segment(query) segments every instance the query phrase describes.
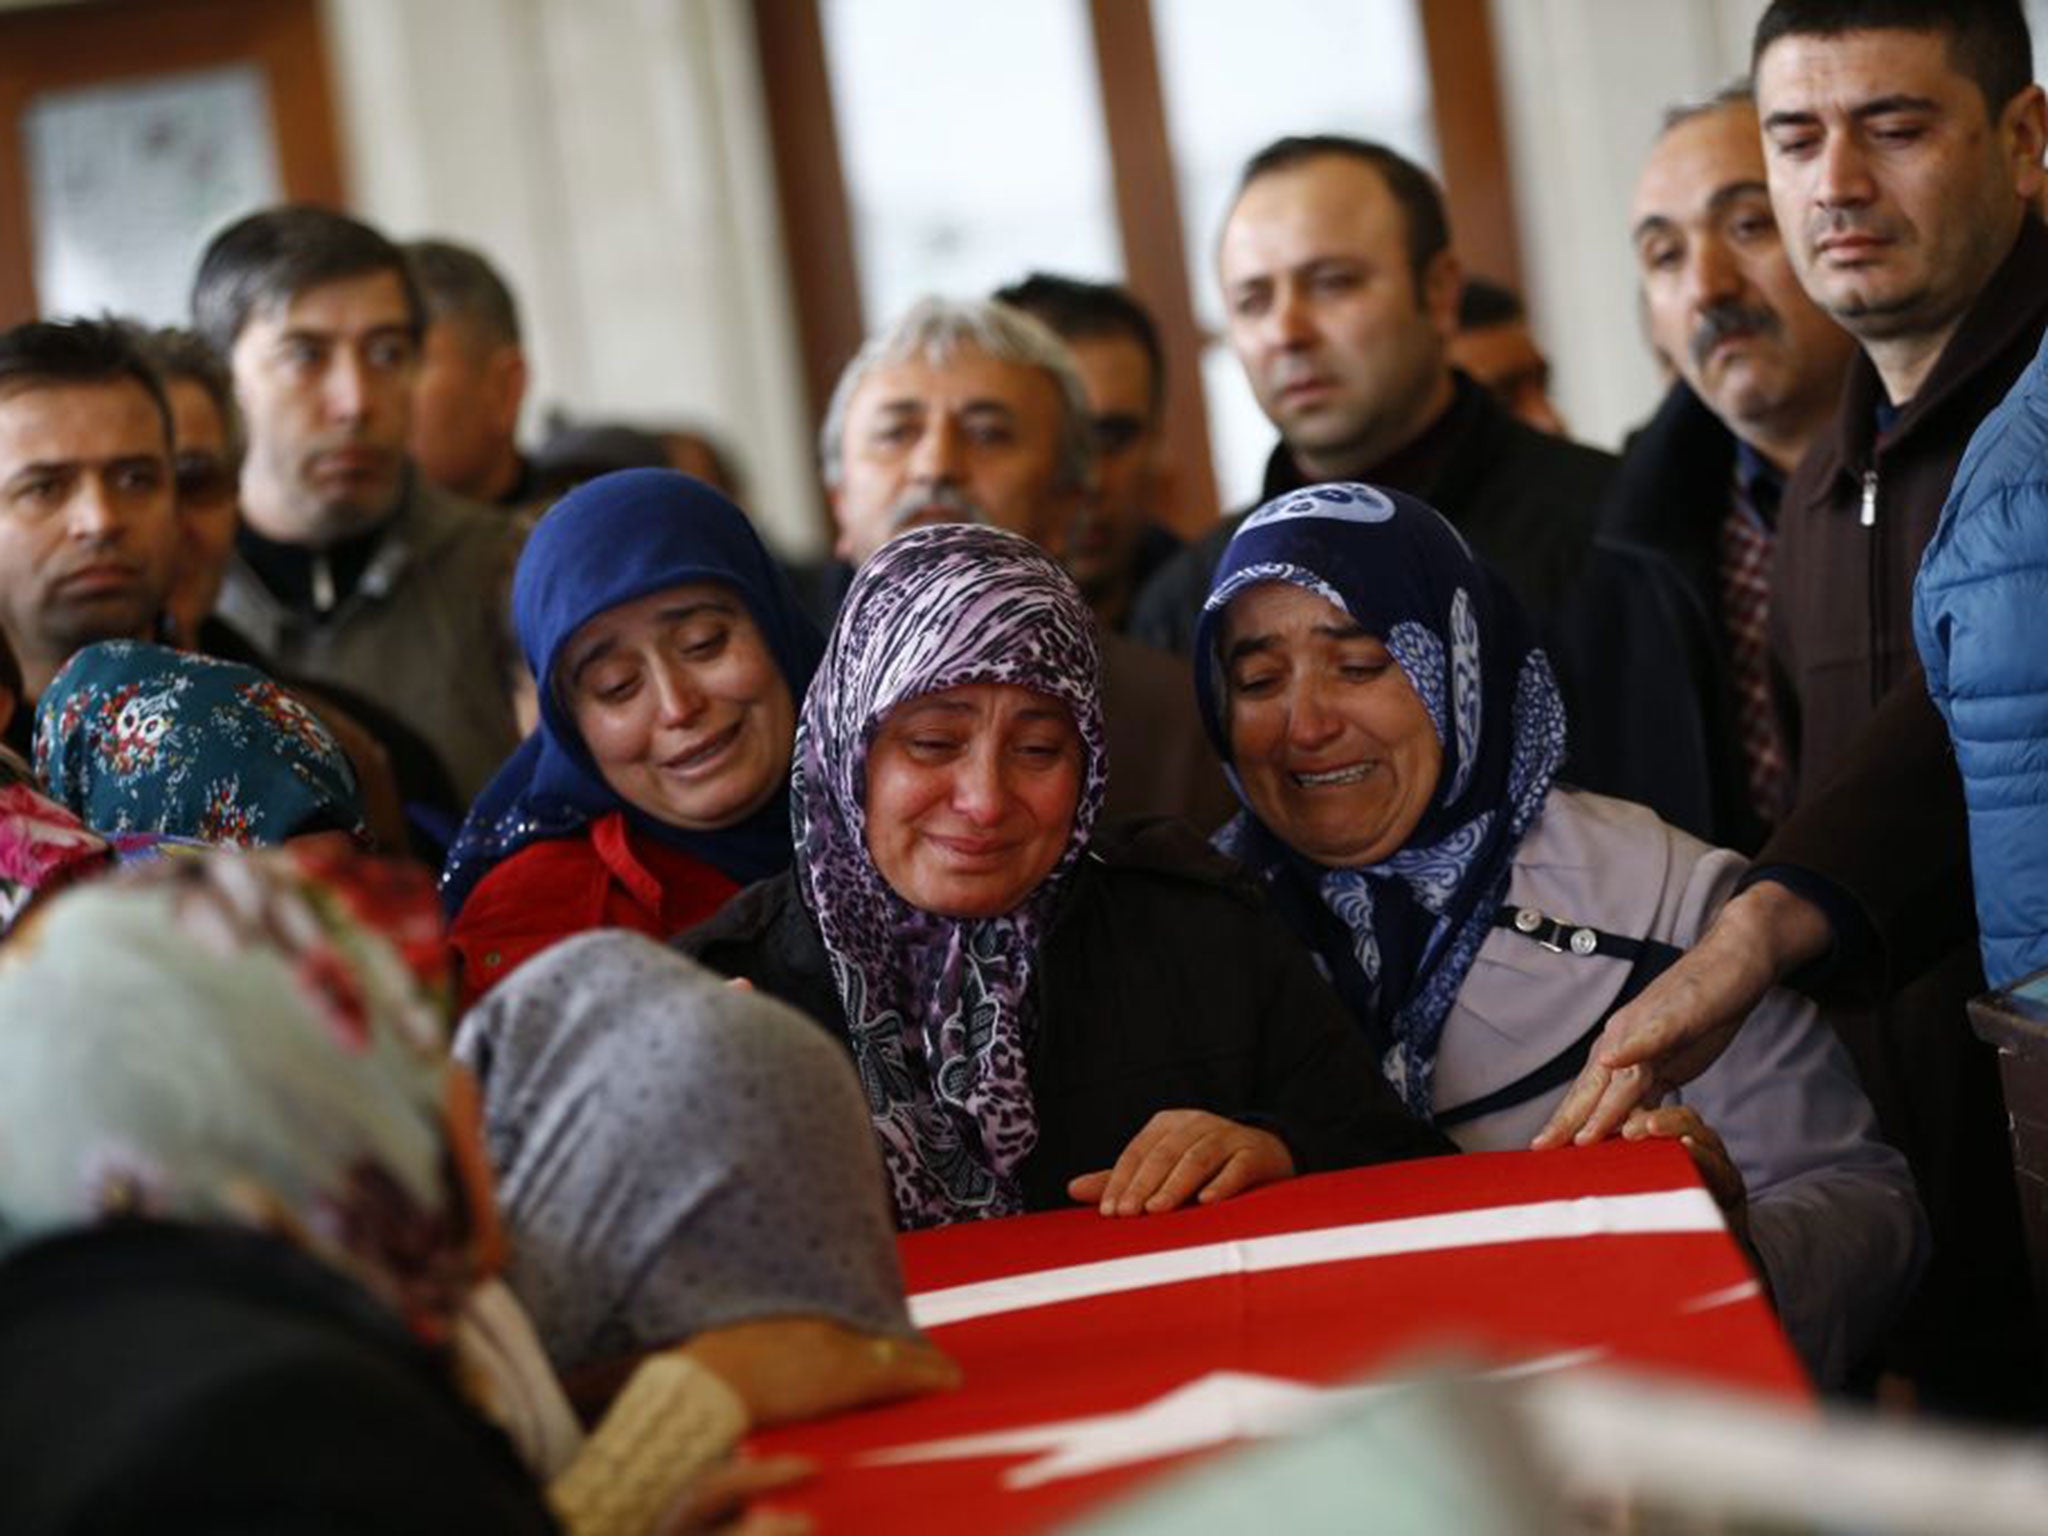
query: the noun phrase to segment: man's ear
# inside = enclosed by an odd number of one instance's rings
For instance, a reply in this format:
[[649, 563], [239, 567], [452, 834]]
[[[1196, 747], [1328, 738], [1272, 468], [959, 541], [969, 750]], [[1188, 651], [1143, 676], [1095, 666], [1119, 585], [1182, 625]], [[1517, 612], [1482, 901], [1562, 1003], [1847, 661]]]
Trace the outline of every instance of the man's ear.
[[1461, 264], [1453, 251], [1447, 248], [1431, 258], [1424, 269], [1419, 300], [1423, 311], [1439, 334], [1447, 342], [1458, 331], [1458, 311], [1465, 280]]
[[486, 373], [491, 400], [494, 425], [508, 435], [516, 435], [522, 406], [529, 379], [527, 363], [522, 350], [518, 346], [507, 345], [497, 348], [488, 361]]
[[2017, 193], [2023, 201], [2039, 206], [2048, 177], [2043, 170], [2044, 151], [2048, 151], [2048, 98], [2040, 84], [2030, 84], [2009, 102], [2001, 115], [2000, 129], [2011, 158]]

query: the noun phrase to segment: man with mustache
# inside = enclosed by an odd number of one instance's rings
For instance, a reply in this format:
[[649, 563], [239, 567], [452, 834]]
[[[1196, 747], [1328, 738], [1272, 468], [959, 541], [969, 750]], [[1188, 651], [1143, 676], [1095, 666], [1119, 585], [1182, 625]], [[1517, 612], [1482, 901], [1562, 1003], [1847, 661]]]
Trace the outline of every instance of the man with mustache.
[[[924, 299], [863, 346], [836, 384], [820, 433], [821, 470], [839, 533], [836, 553], [858, 565], [904, 528], [942, 522], [978, 521], [1019, 533], [1059, 557], [1095, 474], [1096, 437], [1085, 390], [1067, 346], [1041, 321], [999, 302]], [[1104, 716], [1111, 767], [1105, 816], [1178, 815], [1207, 833], [1237, 809], [1198, 719], [1184, 668], [1177, 660], [1104, 629], [1102, 636]]]
[[2021, 375], [2048, 330], [2048, 233], [2036, 213], [2048, 108], [2030, 76], [2031, 40], [2018, 0], [1775, 0], [1759, 21], [1751, 56], [1772, 205], [1803, 288], [1860, 343], [1834, 422], [1801, 464], [1783, 498], [1772, 589], [1779, 651], [1796, 703], [1799, 800], [1735, 896], [1692, 952], [1618, 1016], [1545, 1138], [1603, 1133], [1635, 1102], [1702, 1071], [1772, 982], [1796, 973], [1811, 988], [1884, 999], [1875, 1019], [1844, 1027], [1887, 1135], [1911, 1161], [1934, 1230], [1934, 1261], [1893, 1360], [1916, 1377], [1924, 1401], [1954, 1410], [2035, 1420], [2046, 1407], [1995, 1058], [1971, 1036], [1963, 1003], [1985, 986], [1977, 954], [1963, 797], [1949, 740], [1913, 658], [1913, 579], [1970, 435]]
[[1772, 215], [1755, 105], [1744, 87], [1671, 113], [1639, 177], [1631, 224], [1648, 339], [1679, 375], [1655, 416], [1631, 441], [1602, 513], [1607, 531], [1663, 550], [1712, 620], [1721, 670], [1709, 713], [1715, 725], [1715, 839], [1752, 852], [1789, 809], [1793, 766], [1776, 711], [1769, 656], [1769, 562], [1785, 480], [1833, 413], [1854, 343], [1799, 287]]
[[28, 322], [0, 334], [0, 631], [18, 664], [18, 681], [0, 704], [12, 704], [11, 720], [0, 719], [6, 744], [30, 757], [35, 700], [74, 651], [99, 640], [156, 638], [170, 581], [176, 536], [170, 416], [160, 382], [128, 334], [113, 322]]
[[464, 804], [475, 795], [517, 742], [510, 704], [488, 671], [516, 535], [503, 520], [430, 486], [406, 457], [424, 314], [405, 255], [376, 230], [330, 210], [294, 205], [253, 214], [216, 235], [202, 259], [193, 294], [194, 324], [230, 365], [249, 440], [241, 478], [242, 524], [218, 607], [279, 673], [344, 686], [390, 711], [435, 748]]

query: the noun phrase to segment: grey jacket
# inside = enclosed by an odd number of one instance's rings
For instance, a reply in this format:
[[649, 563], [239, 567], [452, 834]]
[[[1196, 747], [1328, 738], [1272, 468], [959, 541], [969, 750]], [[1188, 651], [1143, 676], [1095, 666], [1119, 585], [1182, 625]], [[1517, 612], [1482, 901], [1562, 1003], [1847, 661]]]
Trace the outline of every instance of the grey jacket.
[[[1844, 1048], [1807, 1000], [1781, 989], [1770, 993], [1716, 1064], [1676, 1095], [1718, 1132], [1747, 1185], [1752, 1240], [1768, 1276], [1782, 1322], [1806, 1366], [1823, 1386], [1840, 1382], [1902, 1306], [1927, 1260], [1927, 1224], [1905, 1159], [1878, 1139], [1875, 1117]], [[1709, 847], [1631, 802], [1555, 788], [1516, 855], [1507, 901], [1571, 924], [1688, 947], [1725, 900], [1745, 865], [1739, 854]], [[1540, 1067], [1578, 1038], [1614, 1001], [1631, 967], [1622, 958], [1551, 950], [1515, 932], [1497, 928], [1483, 944], [1445, 1026], [1436, 1062], [1435, 1099], [1439, 1111], [1475, 1101]], [[1546, 1094], [1450, 1131], [1463, 1150], [1525, 1147], [1566, 1091], [1562, 1084]]]
[[431, 744], [465, 803], [473, 799], [519, 741], [507, 691], [500, 681], [504, 615], [519, 538], [511, 519], [433, 488], [414, 472], [403, 501], [355, 590], [324, 621], [314, 622], [280, 604], [237, 554], [231, 558], [218, 605], [218, 614], [244, 633], [274, 668], [287, 676], [341, 684], [389, 710]]

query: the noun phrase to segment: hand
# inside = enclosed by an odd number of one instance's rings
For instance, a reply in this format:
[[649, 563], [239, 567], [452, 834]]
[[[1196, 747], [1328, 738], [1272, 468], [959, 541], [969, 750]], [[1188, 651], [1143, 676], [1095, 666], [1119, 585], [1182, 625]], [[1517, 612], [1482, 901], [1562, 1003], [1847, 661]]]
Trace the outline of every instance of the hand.
[[1769, 989], [1798, 966], [1824, 954], [1833, 937], [1821, 909], [1773, 881], [1762, 881], [1730, 900], [1694, 946], [1607, 1023], [1584, 1069], [1532, 1144], [1537, 1149], [1597, 1141], [1613, 1133], [1631, 1111], [1654, 1103], [1713, 1064]]
[[867, 1334], [821, 1317], [788, 1317], [758, 1320], [700, 1332], [682, 1346], [683, 1352], [721, 1377], [743, 1401], [755, 1428], [765, 1428], [954, 1387], [962, 1380], [957, 1365], [927, 1341]]
[[1269, 1182], [1294, 1176], [1296, 1169], [1285, 1143], [1271, 1133], [1199, 1110], [1172, 1110], [1156, 1113], [1125, 1148], [1112, 1169], [1082, 1175], [1069, 1182], [1068, 1193], [1077, 1202], [1097, 1204], [1104, 1216], [1130, 1216], [1163, 1212], [1179, 1207], [1192, 1197], [1207, 1205]]
[[1719, 1135], [1689, 1106], [1675, 1105], [1632, 1111], [1620, 1131], [1624, 1140], [1659, 1138], [1680, 1140], [1692, 1156], [1693, 1163], [1739, 1241], [1747, 1245], [1748, 1235], [1745, 1180], [1729, 1156]]
[[660, 1536], [709, 1536], [720, 1531], [733, 1536], [802, 1536], [814, 1527], [810, 1518], [796, 1513], [775, 1511], [745, 1511], [748, 1500], [805, 1481], [815, 1473], [815, 1464], [803, 1458], [786, 1456], [734, 1460], [711, 1470], [695, 1481], [659, 1527]]

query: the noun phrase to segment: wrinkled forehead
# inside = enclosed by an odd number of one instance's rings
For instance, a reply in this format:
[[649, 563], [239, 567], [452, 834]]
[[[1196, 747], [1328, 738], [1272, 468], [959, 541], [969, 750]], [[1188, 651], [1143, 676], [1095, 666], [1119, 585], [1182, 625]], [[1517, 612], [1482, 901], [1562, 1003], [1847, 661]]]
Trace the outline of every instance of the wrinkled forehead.
[[1631, 215], [1632, 230], [1651, 218], [1682, 222], [1739, 188], [1764, 185], [1766, 175], [1758, 113], [1752, 103], [1739, 101], [1705, 108], [1671, 127], [1654, 145], [1639, 177]]
[[1952, 107], [1964, 101], [1982, 107], [1984, 97], [1973, 80], [1956, 67], [1948, 29], [1867, 28], [1830, 33], [1789, 33], [1773, 39], [1755, 62], [1754, 80], [1759, 112], [1766, 126], [1777, 113], [1851, 113], [1890, 98], [1919, 98]]

